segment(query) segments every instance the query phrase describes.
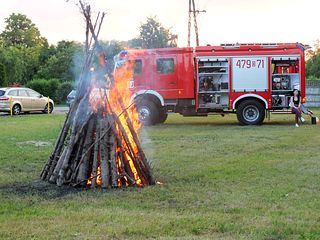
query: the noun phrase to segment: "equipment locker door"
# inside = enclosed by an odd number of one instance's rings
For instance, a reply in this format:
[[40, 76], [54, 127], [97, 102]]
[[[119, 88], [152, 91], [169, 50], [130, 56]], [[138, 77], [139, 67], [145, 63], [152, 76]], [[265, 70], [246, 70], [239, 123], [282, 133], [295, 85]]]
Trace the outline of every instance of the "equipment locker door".
[[268, 65], [267, 67], [268, 62], [267, 57], [262, 57], [254, 56], [252, 57], [236, 57], [232, 58], [232, 86], [233, 90], [237, 92], [248, 91], [268, 91]]

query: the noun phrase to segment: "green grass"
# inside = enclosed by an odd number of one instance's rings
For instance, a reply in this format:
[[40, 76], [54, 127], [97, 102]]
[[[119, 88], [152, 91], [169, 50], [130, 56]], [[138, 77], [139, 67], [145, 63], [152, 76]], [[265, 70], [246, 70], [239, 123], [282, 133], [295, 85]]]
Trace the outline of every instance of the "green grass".
[[[0, 117], [0, 239], [178, 239], [320, 239], [320, 156], [319, 152], [320, 140], [320, 125], [305, 124], [299, 128], [294, 128], [294, 115], [272, 115], [271, 120], [260, 126], [238, 126], [235, 116], [199, 118], [184, 118], [178, 115], [170, 115], [166, 124], [145, 128], [142, 132], [145, 150], [153, 166], [156, 179], [164, 184], [141, 189], [133, 188], [125, 190], [99, 191], [71, 190], [67, 188], [59, 188], [39, 181], [39, 175], [51, 152], [54, 143], [65, 116], [28, 115], [20, 117]], [[49, 146], [38, 147], [24, 142], [31, 140], [49, 142]]]

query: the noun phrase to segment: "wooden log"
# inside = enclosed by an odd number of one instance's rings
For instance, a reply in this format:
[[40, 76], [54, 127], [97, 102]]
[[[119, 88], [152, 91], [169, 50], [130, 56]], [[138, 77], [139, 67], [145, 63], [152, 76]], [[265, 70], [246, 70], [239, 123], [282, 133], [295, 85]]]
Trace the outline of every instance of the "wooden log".
[[[88, 114], [85, 119], [82, 120], [82, 124], [77, 124], [73, 121], [73, 127], [72, 127], [70, 139], [67, 148], [66, 146], [67, 151], [65, 155], [64, 156], [61, 168], [59, 172], [59, 176], [57, 180], [57, 184], [58, 186], [62, 186], [63, 182], [65, 182], [65, 178], [66, 176], [67, 170], [72, 163], [70, 163], [71, 158], [70, 157], [74, 149], [74, 147], [78, 140], [84, 128], [91, 117], [91, 114]], [[81, 108], [77, 110], [75, 117], [75, 119], [81, 119], [80, 117], [84, 118]]]
[[64, 154], [60, 157], [59, 162], [62, 162], [61, 167], [59, 171], [57, 181], [56, 181], [58, 186], [62, 186], [65, 180], [65, 175], [67, 170], [69, 166], [68, 164], [72, 150], [73, 150], [75, 139], [74, 134], [71, 135], [70, 141], [68, 145], [64, 150], [65, 154]]
[[[79, 142], [76, 146], [76, 152], [72, 166], [70, 168], [70, 177], [72, 177], [73, 173], [74, 173], [76, 168], [79, 163], [80, 158], [82, 153], [85, 142], [86, 137], [88, 129], [85, 129], [87, 130], [82, 133], [78, 142]], [[68, 175], [67, 178], [68, 180]]]
[[56, 165], [60, 159], [62, 154], [61, 153], [67, 138], [69, 131], [70, 127], [74, 124], [74, 120], [77, 108], [79, 104], [79, 99], [76, 99], [75, 101], [68, 112], [65, 122], [61, 131], [61, 133], [59, 136], [59, 140], [58, 140], [55, 148], [51, 157], [51, 162], [47, 165], [49, 165], [49, 169], [46, 174], [44, 172], [42, 175], [42, 179], [44, 180], [48, 180], [51, 176], [56, 168]]
[[61, 152], [66, 138], [68, 134], [71, 122], [70, 113], [70, 111], [69, 110], [65, 120], [62, 128], [59, 135], [58, 140], [57, 140], [55, 145], [54, 150], [43, 170], [40, 177], [41, 177], [42, 180], [48, 180], [51, 176], [55, 168], [58, 161], [58, 156], [61, 155]]
[[83, 181], [88, 178], [89, 159], [91, 155], [91, 151], [88, 151], [90, 146], [91, 146], [93, 141], [93, 136], [94, 126], [95, 122], [94, 119], [91, 119], [88, 125], [88, 128], [83, 148], [82, 155], [81, 153], [82, 156], [74, 172], [74, 173], [73, 177], [74, 181], [78, 182], [78, 183]]
[[121, 140], [126, 144], [128, 151], [130, 157], [141, 180], [144, 185], [148, 185], [148, 181], [144, 171], [143, 170], [140, 165], [139, 162], [136, 161], [135, 152], [134, 148], [133, 147], [130, 142], [129, 138], [119, 118], [113, 115], [114, 117], [114, 119], [120, 131], [121, 135], [120, 141], [121, 143]]
[[[95, 132], [95, 139], [94, 152], [92, 168], [92, 176], [97, 176], [98, 161], [98, 157], [100, 141], [96, 141], [100, 138], [100, 123], [99, 119], [98, 119]], [[91, 188], [94, 188], [96, 184], [96, 177], [93, 177], [91, 183]]]
[[110, 151], [109, 160], [108, 160], [110, 164], [110, 169], [111, 181], [111, 185], [113, 188], [117, 187], [117, 175], [116, 162], [116, 152], [115, 137], [112, 133], [109, 137], [110, 141], [109, 143], [110, 147]]
[[122, 99], [119, 96], [118, 100], [119, 104], [121, 107], [126, 120], [127, 125], [133, 138], [134, 142], [136, 145], [138, 151], [137, 152], [139, 156], [139, 160], [143, 162], [142, 163], [145, 170], [146, 169], [144, 172], [146, 173], [148, 180], [151, 185], [155, 184], [155, 180], [152, 173], [152, 170], [148, 161], [141, 146], [140, 141], [136, 132], [133, 126], [132, 122], [125, 106]]
[[66, 153], [66, 151], [68, 150], [64, 149], [60, 158], [59, 159], [58, 163], [57, 163], [53, 172], [50, 176], [49, 181], [49, 182], [54, 183], [56, 183], [56, 181], [58, 177], [59, 172], [61, 168], [63, 162], [63, 158]]
[[[154, 184], [148, 173], [146, 177], [144, 172], [151, 170], [151, 169], [144, 170], [141, 165], [140, 161], [136, 162], [136, 152], [130, 141], [130, 140], [119, 118], [121, 114], [127, 114], [126, 109], [124, 106], [123, 102], [119, 102], [120, 105], [122, 109], [122, 111], [119, 116], [116, 116], [113, 111], [110, 103], [107, 98], [106, 100], [109, 106], [110, 116], [112, 116], [112, 120], [116, 123], [120, 131], [122, 136], [122, 140], [126, 143], [128, 151], [127, 151], [130, 156], [131, 159], [134, 164], [139, 176], [140, 176], [141, 180], [144, 185], [153, 184]], [[139, 142], [138, 138], [137, 137], [136, 140], [138, 144]], [[133, 124], [131, 130], [130, 131], [130, 133], [132, 129], [134, 132], [133, 126]], [[140, 150], [143, 152], [141, 147]], [[117, 95], [121, 96], [119, 93]]]
[[119, 158], [121, 162], [121, 173], [124, 177], [125, 175], [128, 180], [130, 186], [131, 185], [136, 185], [136, 183], [134, 179], [134, 175], [132, 171], [130, 165], [129, 167], [129, 162], [125, 158], [124, 154], [124, 150], [121, 143], [118, 143], [118, 145], [120, 148], [121, 149], [119, 154]]
[[[101, 170], [102, 188], [108, 188], [109, 184], [109, 176], [110, 178], [109, 170], [110, 170], [108, 162], [108, 141], [110, 141], [108, 137], [109, 135], [110, 134], [105, 134], [101, 141], [100, 148], [100, 152]], [[108, 123], [105, 118], [102, 121], [102, 126], [100, 135], [101, 135], [105, 132], [108, 127], [109, 129]]]
[[88, 24], [89, 29], [93, 38], [96, 43], [98, 43], [98, 35], [99, 35], [102, 23], [105, 16], [105, 13], [102, 13], [102, 15], [100, 19], [100, 23], [97, 31], [95, 31], [95, 29], [92, 24], [91, 19], [90, 12], [90, 6], [86, 6], [81, 2], [83, 1], [79, 1], [81, 9], [82, 9], [83, 14], [86, 19], [86, 21]]
[[81, 152], [83, 148], [84, 140], [85, 142], [86, 131], [83, 131], [83, 132], [80, 137], [77, 144], [75, 145], [74, 150], [74, 154], [69, 157], [73, 158], [69, 167], [66, 175], [65, 180], [66, 183], [70, 183], [72, 180], [72, 175], [76, 168], [80, 157]]
[[[123, 131], [125, 135], [125, 133], [124, 129], [120, 130], [120, 134], [116, 129], [114, 125], [113, 126], [115, 120], [111, 122], [113, 123], [111, 126], [112, 132], [116, 138], [119, 143], [120, 141], [121, 145], [119, 145], [122, 149], [122, 153], [126, 153], [132, 162], [136, 170], [139, 177], [141, 178], [142, 182], [144, 181], [143, 178], [143, 173], [140, 169], [138, 162], [135, 161], [135, 156], [133, 151], [132, 150], [130, 143], [126, 141], [123, 137], [122, 133]], [[134, 177], [134, 175], [131, 169], [131, 167], [129, 163], [129, 160], [127, 160], [127, 165], [130, 169], [131, 170], [127, 172], [130, 173], [131, 171], [132, 175], [130, 176]], [[123, 141], [126, 146], [125, 148], [123, 144], [123, 143]], [[125, 159], [127, 159], [126, 157]]]
[[[115, 125], [117, 120], [116, 119], [117, 117], [113, 114], [109, 116], [109, 125], [111, 130], [111, 134], [114, 134], [115, 138], [120, 142], [122, 142], [121, 136], [119, 131], [118, 133], [118, 130], [117, 130]], [[131, 153], [131, 148], [124, 148], [124, 152], [125, 150], [129, 155], [133, 157], [134, 156], [132, 152]]]

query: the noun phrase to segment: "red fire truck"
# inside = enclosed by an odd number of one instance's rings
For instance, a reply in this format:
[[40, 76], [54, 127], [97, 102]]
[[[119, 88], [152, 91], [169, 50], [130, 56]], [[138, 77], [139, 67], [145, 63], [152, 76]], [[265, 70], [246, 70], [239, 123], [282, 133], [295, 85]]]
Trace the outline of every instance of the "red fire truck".
[[205, 46], [193, 48], [179, 48], [136, 50], [129, 50], [118, 55], [119, 59], [122, 57], [135, 62], [134, 77], [129, 86], [133, 94], [132, 98], [136, 103], [140, 120], [145, 124], [150, 125], [165, 122], [168, 112], [175, 112], [185, 116], [206, 116], [210, 114], [218, 114], [235, 113], [240, 123], [244, 125], [257, 125], [262, 123], [268, 112], [288, 112], [290, 98], [294, 89], [299, 89], [304, 103], [305, 99], [305, 68], [304, 45], [297, 43], [286, 44], [228, 44], [217, 46]]

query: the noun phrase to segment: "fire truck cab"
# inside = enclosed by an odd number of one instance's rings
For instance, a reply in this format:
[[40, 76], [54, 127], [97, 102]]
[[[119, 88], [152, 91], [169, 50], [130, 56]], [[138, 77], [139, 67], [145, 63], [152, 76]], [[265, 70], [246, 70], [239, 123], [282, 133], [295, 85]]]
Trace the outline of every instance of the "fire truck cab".
[[243, 125], [257, 125], [263, 122], [267, 111], [288, 112], [290, 98], [294, 89], [300, 90], [301, 96], [305, 102], [305, 70], [304, 45], [297, 43], [282, 44], [228, 44], [217, 46], [207, 46], [192, 48], [179, 48], [136, 50], [129, 50], [126, 56], [129, 61], [134, 61], [134, 77], [130, 83], [130, 88], [132, 92], [132, 98], [136, 104], [140, 119], [144, 124], [151, 125], [166, 121], [168, 112], [175, 112], [185, 116], [206, 116], [210, 114], [220, 114], [233, 113], [237, 114], [238, 121]]

